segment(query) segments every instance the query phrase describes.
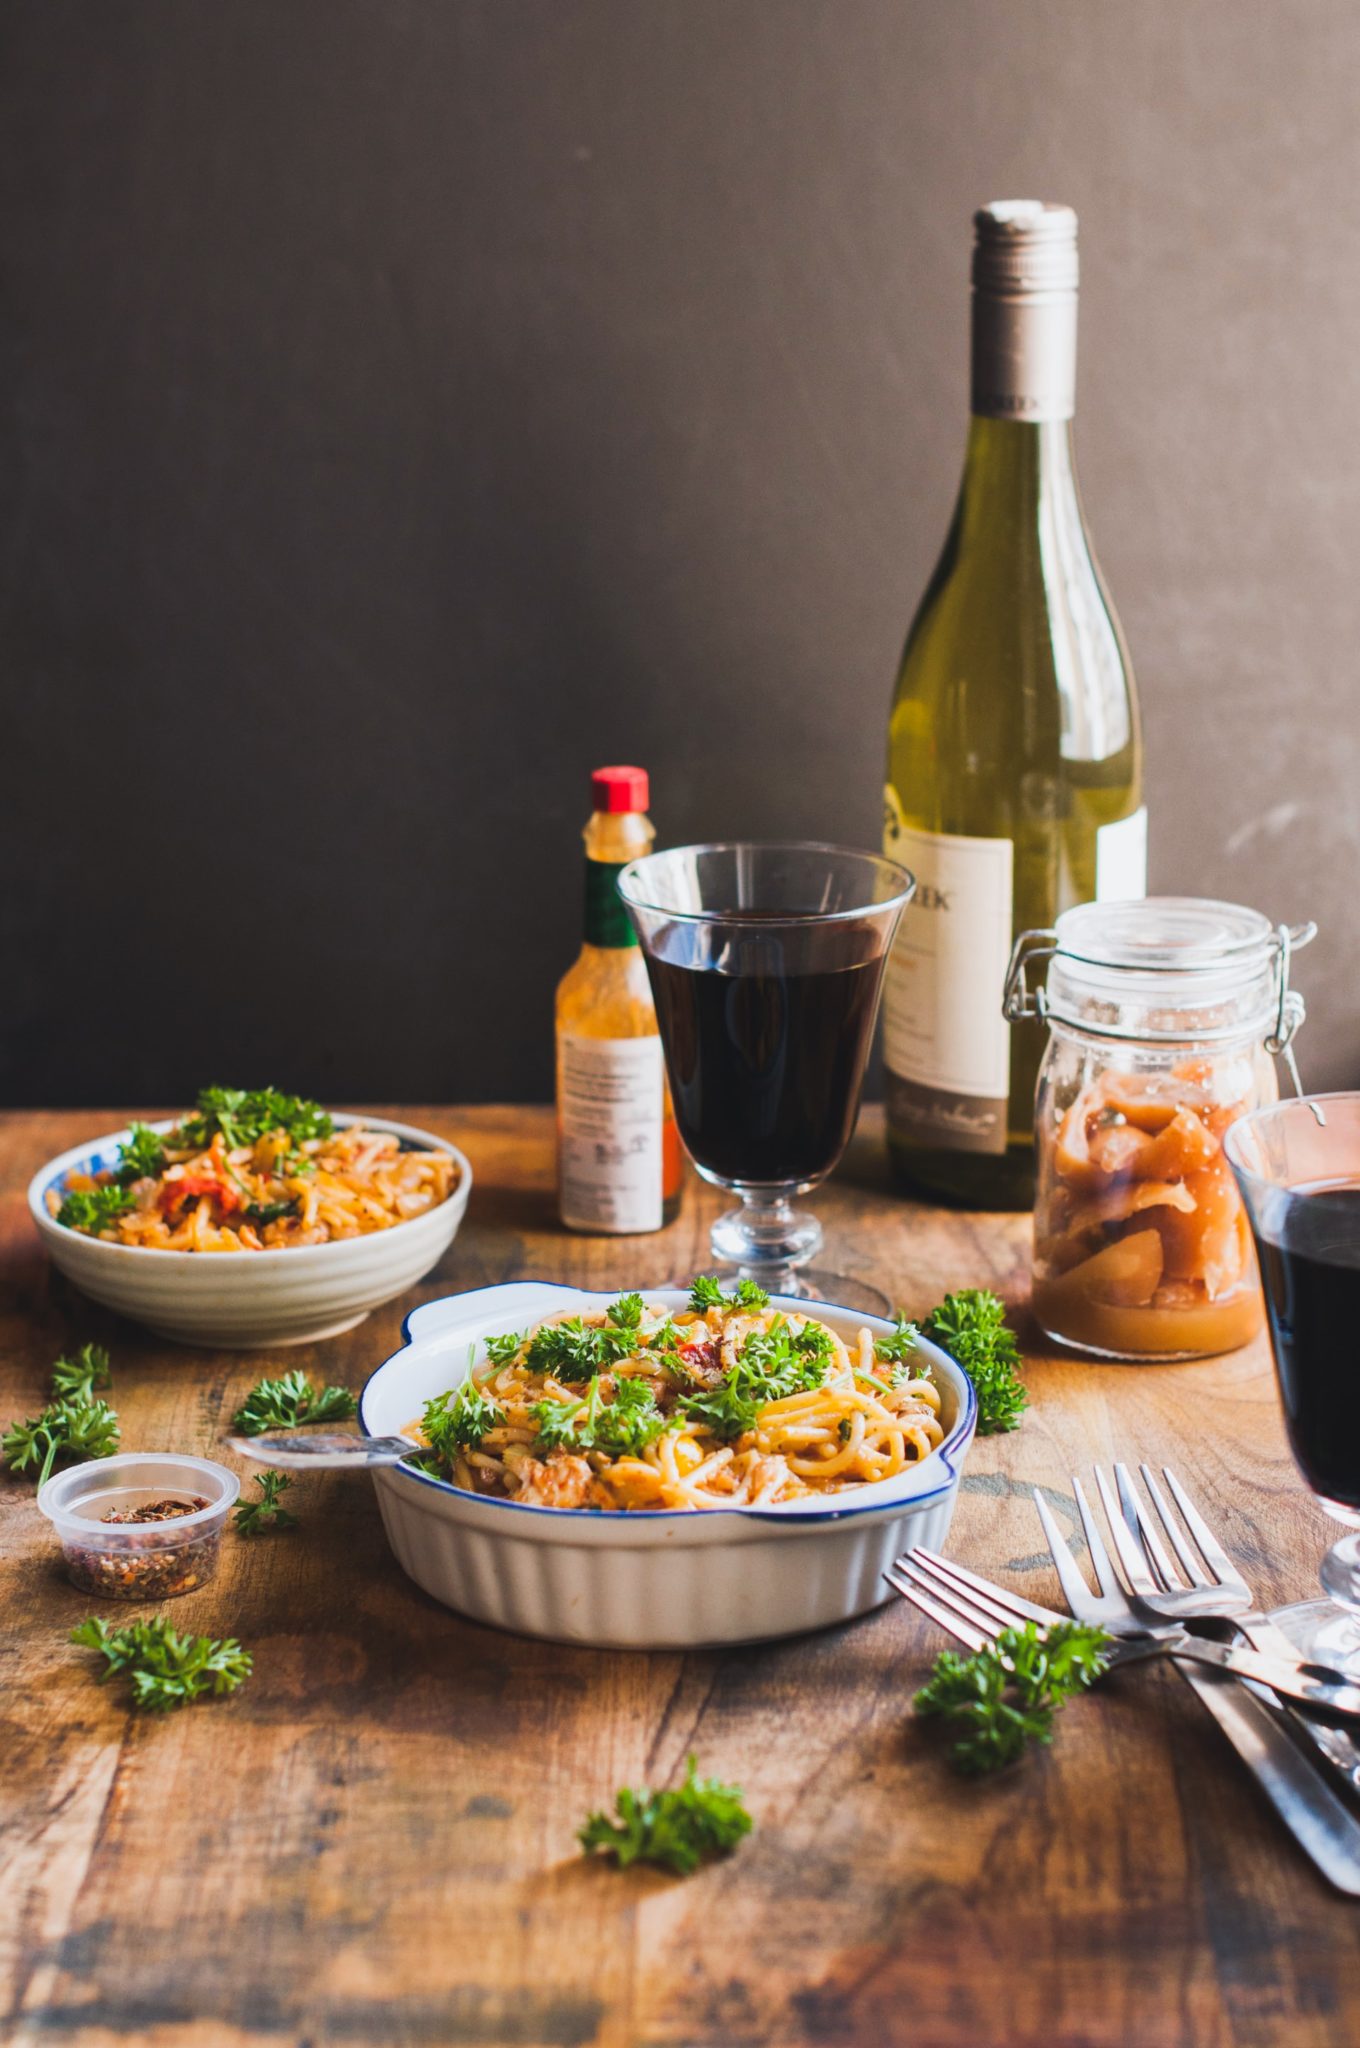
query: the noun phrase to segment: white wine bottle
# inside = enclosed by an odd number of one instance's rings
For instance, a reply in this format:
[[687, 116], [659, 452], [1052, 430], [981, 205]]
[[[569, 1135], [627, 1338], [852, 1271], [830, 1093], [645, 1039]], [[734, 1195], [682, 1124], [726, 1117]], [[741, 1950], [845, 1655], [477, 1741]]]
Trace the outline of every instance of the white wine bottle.
[[1139, 719], [1129, 656], [1088, 541], [1072, 459], [1078, 270], [1076, 214], [1066, 207], [1017, 200], [990, 204], [974, 216], [971, 420], [962, 485], [945, 546], [907, 637], [889, 727], [884, 850], [918, 876], [918, 892], [902, 918], [884, 993], [884, 1058], [888, 1143], [898, 1178], [917, 1188], [978, 1207], [1024, 1208], [1033, 1199], [1033, 1091], [1044, 1035], [1037, 1025], [1008, 1026], [1001, 1011], [1009, 947], [1020, 930], [1051, 927], [1062, 910], [1080, 901], [1145, 894], [1146, 854]]

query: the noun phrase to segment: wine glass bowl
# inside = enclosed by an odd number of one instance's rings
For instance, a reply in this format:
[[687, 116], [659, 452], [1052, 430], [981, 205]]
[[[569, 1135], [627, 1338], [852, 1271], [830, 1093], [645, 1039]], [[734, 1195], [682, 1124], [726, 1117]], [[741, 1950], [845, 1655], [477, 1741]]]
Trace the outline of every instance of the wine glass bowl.
[[1292, 1099], [1250, 1112], [1232, 1124], [1223, 1143], [1253, 1230], [1288, 1437], [1296, 1463], [1320, 1507], [1354, 1532], [1334, 1544], [1323, 1560], [1320, 1577], [1331, 1602], [1295, 1609], [1294, 1639], [1312, 1655], [1360, 1671], [1360, 1384], [1350, 1352], [1360, 1306], [1360, 1092]]
[[[822, 1244], [821, 1226], [792, 1202], [827, 1176], [839, 1161], [853, 1129], [887, 959], [898, 920], [916, 885], [907, 871], [879, 855], [809, 842], [701, 844], [649, 855], [623, 869], [618, 888], [639, 935], [654, 998], [680, 1136], [702, 1177], [739, 1195], [741, 1202], [713, 1225], [714, 1258], [774, 1291], [827, 1295], [829, 1276], [799, 1276]], [[845, 1281], [836, 1299], [867, 1307], [876, 1293]]]

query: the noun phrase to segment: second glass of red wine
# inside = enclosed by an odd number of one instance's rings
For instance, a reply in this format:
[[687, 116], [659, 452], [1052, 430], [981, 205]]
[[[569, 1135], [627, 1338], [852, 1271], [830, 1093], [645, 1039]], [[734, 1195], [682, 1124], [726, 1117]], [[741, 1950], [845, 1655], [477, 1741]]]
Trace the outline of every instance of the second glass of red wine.
[[1252, 1111], [1231, 1125], [1223, 1145], [1248, 1211], [1257, 1250], [1286, 1425], [1293, 1456], [1320, 1508], [1350, 1530], [1323, 1557], [1320, 1576], [1329, 1598], [1280, 1611], [1274, 1618], [1306, 1656], [1360, 1673], [1360, 1378], [1354, 1356], [1355, 1331], [1360, 1320], [1360, 1093], [1302, 1097]]
[[835, 1168], [853, 1130], [888, 955], [898, 920], [916, 885], [912, 876], [889, 859], [815, 842], [710, 844], [677, 848], [632, 862], [620, 875], [618, 889], [638, 932], [650, 978], [679, 1132], [701, 1176], [741, 1197], [712, 1227], [711, 1246], [717, 1267], [755, 1279], [771, 1293], [802, 1295], [881, 1314], [888, 1298], [867, 1283], [813, 1269], [823, 1232], [815, 1217], [793, 1203]]

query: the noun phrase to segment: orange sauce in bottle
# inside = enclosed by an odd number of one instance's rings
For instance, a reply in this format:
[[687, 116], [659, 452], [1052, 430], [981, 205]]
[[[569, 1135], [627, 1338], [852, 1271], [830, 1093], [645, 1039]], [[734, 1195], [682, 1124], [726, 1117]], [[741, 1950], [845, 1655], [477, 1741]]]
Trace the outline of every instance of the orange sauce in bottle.
[[586, 829], [585, 943], [556, 992], [556, 1081], [559, 1209], [568, 1228], [607, 1234], [645, 1233], [659, 1229], [679, 1213], [684, 1157], [669, 1096], [654, 1004], [640, 947], [616, 888], [619, 868], [650, 851], [656, 832], [647, 815], [648, 777], [641, 768], [613, 767], [596, 770], [592, 777], [593, 812]]

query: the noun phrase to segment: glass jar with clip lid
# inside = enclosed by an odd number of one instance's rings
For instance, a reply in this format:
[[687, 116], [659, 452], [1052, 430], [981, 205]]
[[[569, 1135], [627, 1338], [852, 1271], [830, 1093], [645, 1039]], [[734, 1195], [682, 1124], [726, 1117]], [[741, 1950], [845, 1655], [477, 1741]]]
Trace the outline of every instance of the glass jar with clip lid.
[[[1079, 906], [1062, 914], [1053, 930], [1021, 934], [1007, 973], [1004, 1007], [1009, 1020], [1039, 1016], [1051, 1032], [1037, 1087], [1033, 1308], [1050, 1339], [1100, 1358], [1145, 1361], [1195, 1358], [1234, 1349], [1257, 1334], [1263, 1312], [1250, 1230], [1221, 1142], [1233, 1119], [1279, 1095], [1272, 1056], [1283, 1055], [1298, 1090], [1291, 1042], [1304, 1017], [1303, 999], [1290, 985], [1291, 955], [1315, 936], [1315, 925], [1277, 926], [1252, 909], [1212, 900], [1166, 897]], [[1048, 961], [1046, 980], [1030, 987], [1030, 972], [1040, 960]]]

